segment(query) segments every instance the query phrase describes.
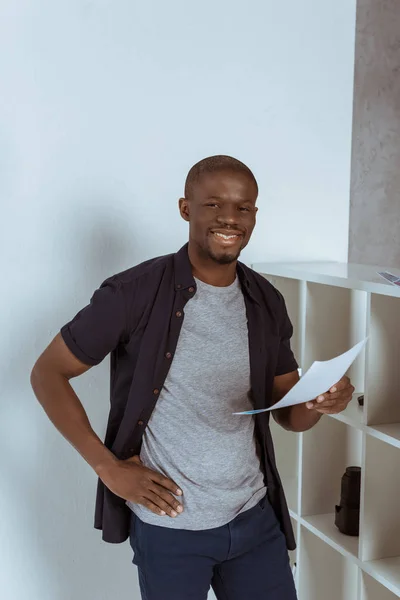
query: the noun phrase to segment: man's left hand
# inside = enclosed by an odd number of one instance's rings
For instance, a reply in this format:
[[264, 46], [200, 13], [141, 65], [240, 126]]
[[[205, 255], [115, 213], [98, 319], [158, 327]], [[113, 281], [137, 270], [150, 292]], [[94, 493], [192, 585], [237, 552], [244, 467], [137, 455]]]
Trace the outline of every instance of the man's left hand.
[[337, 414], [345, 410], [352, 398], [355, 389], [351, 383], [349, 378], [345, 376], [327, 392], [320, 396], [315, 400], [306, 403], [307, 408], [313, 409], [322, 414]]

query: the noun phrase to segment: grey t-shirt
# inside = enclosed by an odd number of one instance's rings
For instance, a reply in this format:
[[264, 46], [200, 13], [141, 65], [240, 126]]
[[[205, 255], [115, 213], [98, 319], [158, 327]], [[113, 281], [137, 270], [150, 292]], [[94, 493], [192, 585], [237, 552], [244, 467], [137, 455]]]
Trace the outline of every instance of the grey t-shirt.
[[197, 292], [186, 305], [184, 319], [175, 355], [162, 391], [144, 434], [140, 458], [144, 465], [171, 478], [183, 491], [184, 512], [175, 518], [156, 515], [141, 505], [127, 503], [141, 520], [150, 524], [178, 529], [199, 530], [214, 528], [228, 523], [240, 513], [255, 506], [267, 492], [256, 448], [253, 416], [235, 416], [231, 413], [254, 408], [249, 399], [250, 375], [247, 320], [244, 300], [238, 279], [229, 287], [215, 287], [196, 280]]

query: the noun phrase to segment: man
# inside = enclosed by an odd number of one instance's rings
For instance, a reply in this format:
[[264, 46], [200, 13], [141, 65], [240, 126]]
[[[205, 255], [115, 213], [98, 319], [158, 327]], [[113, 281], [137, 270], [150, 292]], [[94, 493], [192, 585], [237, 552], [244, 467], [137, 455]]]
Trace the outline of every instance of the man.
[[[275, 462], [267, 412], [253, 417], [232, 415], [238, 411], [269, 406], [278, 401], [298, 380], [297, 364], [290, 348], [292, 329], [282, 296], [270, 283], [237, 260], [242, 249], [248, 244], [256, 221], [258, 186], [250, 169], [238, 160], [223, 155], [204, 159], [191, 169], [186, 180], [185, 197], [179, 200], [180, 216], [189, 223], [189, 243], [176, 254], [154, 259], [107, 279], [94, 294], [90, 304], [65, 326], [37, 361], [31, 378], [34, 391], [51, 421], [99, 475], [95, 527], [103, 530], [104, 541], [119, 543], [130, 537], [144, 600], [205, 600], [211, 585], [219, 600], [294, 600], [296, 596], [286, 548], [294, 549], [293, 532]], [[93, 431], [85, 412], [69, 381], [103, 360], [111, 352], [111, 408], [104, 445]], [[274, 419], [287, 430], [304, 431], [315, 425], [323, 414], [341, 412], [351, 399], [353, 388], [346, 377], [320, 398], [305, 404], [275, 411]]]

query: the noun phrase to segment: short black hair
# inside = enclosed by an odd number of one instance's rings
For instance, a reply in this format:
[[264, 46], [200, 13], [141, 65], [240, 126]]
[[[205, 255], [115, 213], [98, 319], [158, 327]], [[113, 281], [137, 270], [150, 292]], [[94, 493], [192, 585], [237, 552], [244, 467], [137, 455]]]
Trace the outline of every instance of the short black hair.
[[252, 171], [242, 162], [230, 156], [222, 155], [216, 155], [203, 159], [194, 165], [190, 170], [187, 176], [185, 184], [185, 198], [189, 199], [194, 187], [199, 181], [203, 175], [223, 171], [231, 171], [247, 175], [254, 183], [258, 192], [258, 185], [255, 177]]

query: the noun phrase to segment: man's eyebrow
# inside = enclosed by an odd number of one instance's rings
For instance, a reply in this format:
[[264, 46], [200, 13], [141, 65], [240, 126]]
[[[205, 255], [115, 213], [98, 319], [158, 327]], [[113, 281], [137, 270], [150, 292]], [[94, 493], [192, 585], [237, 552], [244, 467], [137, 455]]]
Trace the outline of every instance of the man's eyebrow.
[[[210, 199], [217, 200], [228, 200], [225, 198], [220, 196], [212, 195], [207, 197], [207, 200], [212, 200]], [[253, 203], [254, 201], [250, 199], [241, 199], [237, 201], [241, 203]]]

